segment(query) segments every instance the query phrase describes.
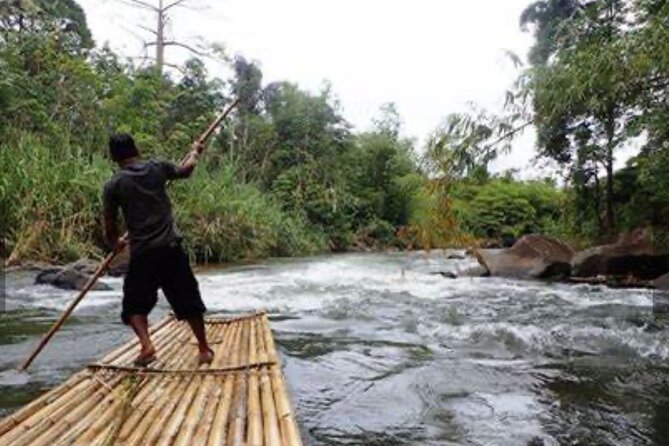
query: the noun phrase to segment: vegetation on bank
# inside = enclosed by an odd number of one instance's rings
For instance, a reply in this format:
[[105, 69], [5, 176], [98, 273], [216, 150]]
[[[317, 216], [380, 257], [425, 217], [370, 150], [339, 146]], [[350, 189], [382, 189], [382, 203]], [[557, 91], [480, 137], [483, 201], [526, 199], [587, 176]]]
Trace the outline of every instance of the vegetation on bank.
[[[382, 107], [372, 129], [357, 134], [343, 117], [329, 85], [314, 93], [289, 82], [264, 83], [260, 66], [239, 56], [228, 60], [233, 75], [228, 79], [211, 78], [198, 58], [187, 61], [178, 73], [167, 74], [126, 61], [107, 48], [94, 47], [83, 13], [73, 0], [35, 1], [0, 4], [0, 163], [4, 171], [0, 180], [0, 229], [3, 255], [14, 261], [39, 260], [64, 261], [103, 253], [100, 223], [100, 190], [115, 168], [106, 157], [106, 140], [111, 131], [131, 132], [146, 155], [178, 161], [212, 117], [235, 96], [240, 99], [239, 107], [210, 146], [193, 179], [172, 185], [176, 216], [191, 253], [201, 261], [221, 261], [367, 248], [429, 248], [472, 243], [485, 239], [509, 240], [538, 231], [582, 245], [643, 224], [665, 225], [669, 219], [669, 145], [669, 115], [666, 90], [669, 86], [669, 5], [653, 0], [536, 1], [526, 9], [520, 21], [536, 35], [536, 43], [517, 83], [508, 93], [504, 114], [493, 115], [483, 112], [450, 115], [422, 149], [401, 135], [401, 120], [392, 103]], [[537, 157], [554, 161], [563, 173], [563, 180], [518, 181], [512, 174], [490, 175], [489, 162], [509, 148], [514, 136], [533, 124], [539, 133]], [[617, 152], [631, 141], [640, 141], [641, 151], [616, 173], [611, 166]]]

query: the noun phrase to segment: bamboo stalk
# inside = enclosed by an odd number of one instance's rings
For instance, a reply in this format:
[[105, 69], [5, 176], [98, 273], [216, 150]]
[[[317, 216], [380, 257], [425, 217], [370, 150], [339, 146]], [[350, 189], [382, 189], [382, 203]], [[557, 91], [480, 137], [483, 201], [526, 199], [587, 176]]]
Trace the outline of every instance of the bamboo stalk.
[[[188, 444], [187, 439], [189, 434], [185, 434], [183, 439], [179, 437], [177, 445], [187, 446], [191, 444], [205, 445], [212, 429], [216, 413], [217, 404], [223, 392], [225, 380], [225, 377], [207, 376], [205, 379], [204, 391], [204, 400], [201, 407], [201, 412], [200, 416], [196, 418], [199, 422], [196, 426], [195, 430], [192, 435], [192, 442]], [[223, 341], [216, 352], [212, 366], [219, 369], [225, 358], [223, 353], [231, 348], [234, 325], [222, 325], [218, 328]]]
[[273, 393], [271, 381], [267, 369], [262, 369], [261, 374], [260, 383], [261, 387], [263, 412], [264, 430], [265, 446], [281, 446], [281, 438]]
[[[229, 430], [229, 420], [234, 393], [234, 384], [237, 379], [237, 373], [224, 376], [224, 381], [222, 393], [223, 397], [216, 410], [213, 425], [208, 438], [207, 446], [218, 446], [225, 443]], [[233, 347], [238, 345], [241, 338], [242, 330], [241, 324], [234, 324], [231, 333], [231, 351], [230, 355], [227, 359], [227, 364], [235, 364], [239, 351]]]
[[[174, 358], [178, 350], [174, 348], [176, 342], [185, 332], [184, 327], [175, 324], [173, 325], [168, 325], [166, 329], [153, 339], [153, 342], [157, 352], [158, 361], [163, 362], [167, 361], [171, 358]], [[137, 354], [137, 352], [134, 348], [117, 357], [114, 361], [89, 364], [92, 369], [103, 365], [109, 366], [128, 367], [123, 365], [133, 361]]]
[[[127, 342], [103, 357], [97, 362], [104, 363], [113, 363], [115, 359], [121, 356], [139, 345], [138, 339], [134, 338], [133, 337], [133, 341]], [[157, 333], [163, 329], [166, 325], [173, 321], [173, 317], [167, 316], [162, 319], [157, 323], [150, 327], [149, 332], [152, 337], [157, 335]]]
[[185, 378], [180, 377], [175, 377], [158, 400], [156, 405], [150, 408], [148, 412], [129, 437], [126, 444], [137, 446], [141, 445], [144, 446], [152, 444], [156, 441], [170, 416], [178, 403], [178, 394], [174, 391], [184, 385]]
[[108, 433], [109, 443], [113, 445], [113, 441], [118, 434], [125, 420], [129, 414], [133, 400], [147, 379], [132, 376], [128, 376], [110, 393], [109, 398], [105, 400], [92, 411], [86, 414], [84, 419], [88, 419], [90, 423], [81, 423], [69, 431], [66, 435], [58, 440], [65, 444], [76, 444], [87, 445], [93, 443], [98, 436], [107, 430], [111, 424], [115, 428]]
[[167, 401], [166, 395], [170, 395], [172, 391], [179, 382], [178, 377], [170, 376], [163, 379], [157, 378], [151, 387], [145, 386], [146, 392], [137, 396], [138, 403], [136, 409], [125, 422], [118, 437], [122, 444], [132, 444], [142, 440], [141, 434], [146, 431], [155, 417], [158, 415], [162, 407]]
[[[247, 446], [262, 446], [262, 415], [260, 407], [260, 401], [258, 375], [257, 370], [252, 370], [248, 375], [248, 404], [247, 421], [248, 425], [247, 434]], [[249, 363], [257, 362], [256, 323], [257, 319], [251, 319], [248, 323], [250, 327], [249, 340]]]
[[[40, 423], [36, 426], [29, 428], [28, 434], [15, 443], [12, 444], [15, 446], [23, 445], [40, 446], [50, 445], [67, 429], [73, 427], [76, 422], [98, 404], [106, 396], [96, 391], [101, 384], [91, 379], [91, 384], [83, 393], [75, 396], [50, 414], [42, 416]], [[123, 377], [118, 376], [113, 378], [109, 384], [111, 388], [118, 384]]]
[[244, 321], [250, 319], [254, 319], [258, 317], [267, 314], [263, 311], [264, 312], [260, 312], [252, 313], [232, 318], [223, 319], [217, 318], [205, 318], [206, 324], [215, 325], [224, 325], [233, 324]]
[[86, 385], [85, 380], [88, 374], [85, 370], [74, 375], [62, 385], [51, 390], [18, 411], [0, 421], [0, 443], [2, 445], [3, 435], [22, 423], [30, 417], [57, 401], [71, 391], [75, 391], [84, 385]]
[[[180, 429], [183, 424], [199, 388], [202, 382], [200, 376], [192, 376], [183, 384], [187, 385], [181, 397], [174, 395], [175, 403], [174, 410], [163, 430], [159, 431], [160, 436], [155, 444], [167, 445], [171, 445], [178, 434]], [[146, 444], [152, 444], [147, 440]]]
[[278, 365], [270, 366], [270, 374], [277, 411], [279, 417], [283, 441], [284, 445], [291, 446], [301, 446], [302, 444], [292, 410], [290, 402], [288, 400], [288, 395], [284, 385], [281, 371]]
[[[235, 446], [241, 446], [244, 444], [245, 424], [245, 420], [247, 409], [247, 373], [239, 372], [236, 377], [235, 392], [235, 400], [228, 440], [228, 444]], [[248, 361], [248, 326], [247, 321], [242, 321], [242, 334], [239, 347], [241, 362], [244, 363]]]
[[52, 404], [44, 407], [23, 421], [17, 426], [2, 437], [2, 442], [6, 442], [5, 444], [13, 445], [20, 444], [20, 442], [28, 441], [40, 434], [54, 422], [48, 418], [52, 416], [56, 419], [58, 414], [65, 413], [76, 406], [79, 397], [86, 399], [96, 395], [97, 387], [102, 385], [90, 379], [90, 373], [87, 373], [86, 379], [81, 383], [73, 388]]
[[205, 411], [208, 405], [213, 382], [215, 378], [212, 376], [205, 376], [200, 379], [201, 387], [189, 409], [180, 430], [175, 435], [174, 440], [174, 445], [179, 446], [190, 446], [194, 444], [203, 444], [205, 441], [194, 442], [194, 437], [197, 427], [205, 421], [206, 412]]

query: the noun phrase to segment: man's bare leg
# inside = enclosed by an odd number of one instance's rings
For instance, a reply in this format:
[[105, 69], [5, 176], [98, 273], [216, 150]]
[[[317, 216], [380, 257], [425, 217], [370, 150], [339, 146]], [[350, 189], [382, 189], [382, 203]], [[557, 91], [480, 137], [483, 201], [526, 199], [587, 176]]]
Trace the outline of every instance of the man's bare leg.
[[210, 347], [207, 341], [204, 320], [203, 316], [202, 315], [186, 319], [191, 329], [197, 340], [199, 353], [200, 353], [199, 358], [201, 363], [210, 363], [213, 358], [213, 351]]
[[156, 351], [149, 334], [148, 325], [148, 316], [144, 315], [130, 315], [128, 319], [129, 324], [133, 329], [140, 342], [141, 348], [140, 354], [136, 360], [138, 362], [146, 361], [155, 357]]

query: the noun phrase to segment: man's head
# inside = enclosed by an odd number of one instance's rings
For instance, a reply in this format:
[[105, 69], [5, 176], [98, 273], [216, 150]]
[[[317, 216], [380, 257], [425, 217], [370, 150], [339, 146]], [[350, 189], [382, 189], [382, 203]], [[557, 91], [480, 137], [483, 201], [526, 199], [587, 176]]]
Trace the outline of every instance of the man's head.
[[118, 163], [122, 163], [126, 160], [137, 157], [139, 156], [139, 152], [131, 135], [124, 133], [121, 133], [110, 136], [109, 143], [109, 152], [112, 159]]

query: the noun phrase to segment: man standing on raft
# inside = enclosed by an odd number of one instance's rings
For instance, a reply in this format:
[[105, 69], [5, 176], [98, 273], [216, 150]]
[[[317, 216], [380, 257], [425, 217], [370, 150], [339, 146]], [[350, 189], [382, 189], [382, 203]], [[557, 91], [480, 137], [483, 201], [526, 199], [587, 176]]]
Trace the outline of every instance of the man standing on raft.
[[169, 180], [189, 178], [195, 168], [199, 157], [198, 151], [193, 150], [184, 164], [178, 167], [170, 162], [142, 160], [132, 137], [127, 134], [117, 134], [110, 137], [109, 144], [110, 157], [118, 164], [120, 170], [104, 185], [103, 200], [104, 234], [108, 245], [118, 252], [125, 247], [117, 225], [119, 206], [122, 211], [129, 235], [130, 261], [123, 287], [122, 321], [132, 327], [141, 345], [141, 352], [134, 362], [136, 366], [145, 367], [156, 359], [156, 350], [151, 341], [148, 329], [148, 315], [157, 303], [157, 289], [161, 288], [177, 319], [187, 321], [197, 339], [200, 364], [211, 363], [214, 354], [207, 342], [203, 315], [206, 309], [200, 295], [198, 284], [189, 265], [188, 258], [180, 244], [181, 237], [176, 229], [170, 201], [166, 191], [166, 185]]

